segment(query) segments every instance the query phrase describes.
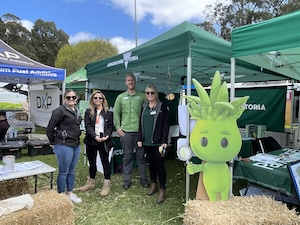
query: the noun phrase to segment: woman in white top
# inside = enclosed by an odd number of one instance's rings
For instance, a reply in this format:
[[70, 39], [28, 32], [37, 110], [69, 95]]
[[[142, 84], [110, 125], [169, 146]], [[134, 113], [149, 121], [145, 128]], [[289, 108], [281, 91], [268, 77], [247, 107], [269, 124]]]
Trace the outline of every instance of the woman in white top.
[[95, 188], [95, 178], [97, 170], [96, 162], [97, 152], [99, 152], [100, 158], [103, 166], [104, 176], [103, 187], [100, 193], [101, 196], [107, 196], [110, 191], [110, 186], [111, 166], [109, 160], [109, 153], [113, 146], [111, 135], [113, 130], [113, 119], [112, 112], [109, 111], [109, 107], [105, 95], [99, 90], [95, 90], [92, 94], [89, 101], [89, 109], [86, 110], [84, 119], [85, 123], [86, 135], [84, 141], [86, 145], [86, 152], [89, 163], [89, 177], [84, 186], [80, 187], [79, 190], [84, 191]]

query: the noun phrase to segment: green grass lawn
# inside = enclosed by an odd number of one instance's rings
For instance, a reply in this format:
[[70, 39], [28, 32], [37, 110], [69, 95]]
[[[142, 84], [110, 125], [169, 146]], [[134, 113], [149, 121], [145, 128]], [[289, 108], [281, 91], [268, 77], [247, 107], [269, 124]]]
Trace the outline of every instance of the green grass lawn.
[[[184, 212], [184, 204], [186, 201], [186, 176], [184, 163], [170, 156], [166, 158], [167, 181], [167, 190], [166, 188], [167, 197], [166, 201], [160, 205], [156, 204], [156, 199], [157, 195], [151, 196], [146, 195], [147, 189], [141, 187], [136, 167], [134, 170], [134, 174], [131, 188], [126, 191], [122, 188], [123, 181], [121, 174], [113, 174], [111, 178], [111, 190], [110, 195], [104, 198], [99, 195], [102, 185], [103, 175], [98, 172], [96, 179], [96, 189], [85, 192], [76, 192], [77, 195], [82, 198], [83, 202], [74, 206], [74, 210], [76, 219], [76, 224], [90, 225], [105, 224], [132, 224], [137, 225], [141, 224], [145, 225], [156, 224], [182, 224], [182, 216]], [[76, 188], [82, 186], [85, 182], [88, 175], [88, 166], [84, 164], [84, 156], [83, 154], [84, 146], [82, 141], [81, 148], [82, 152], [77, 168], [75, 186]], [[27, 151], [23, 149], [21, 158], [15, 162], [36, 160], [40, 160], [48, 164], [53, 167], [57, 168], [56, 159], [54, 154], [50, 155], [41, 155], [33, 157], [27, 155]], [[190, 177], [190, 197], [192, 200], [195, 196], [198, 179], [198, 175], [194, 175]], [[45, 179], [38, 179], [38, 191], [45, 189], [49, 189], [49, 185]], [[245, 183], [238, 182], [234, 184], [234, 194], [237, 195], [239, 189], [245, 185]], [[36, 127], [36, 133], [44, 133], [44, 129]], [[55, 180], [57, 176], [57, 170], [54, 175]]]

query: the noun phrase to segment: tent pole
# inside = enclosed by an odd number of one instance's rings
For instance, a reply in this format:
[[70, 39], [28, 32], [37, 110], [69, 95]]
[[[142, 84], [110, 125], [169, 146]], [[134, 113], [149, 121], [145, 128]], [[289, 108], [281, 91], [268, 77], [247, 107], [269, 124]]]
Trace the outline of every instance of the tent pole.
[[[230, 85], [230, 101], [233, 101], [235, 97], [235, 58], [231, 58], [231, 68]], [[231, 181], [230, 188], [229, 197], [233, 196], [233, 164], [234, 162], [232, 158], [230, 161], [230, 167]]]
[[66, 90], [66, 85], [65, 81], [63, 81], [62, 86], [62, 92], [63, 96]]
[[28, 107], [28, 121], [31, 121], [31, 109], [30, 104], [31, 106], [30, 95], [30, 86], [28, 83], [28, 93], [27, 97]]
[[[191, 95], [191, 81], [192, 77], [191, 73], [192, 63], [191, 56], [187, 57], [187, 95]], [[186, 146], [188, 146], [190, 145], [189, 141], [190, 133], [190, 120], [189, 113], [187, 113], [186, 124]], [[188, 201], [190, 196], [190, 176], [187, 170], [187, 166], [186, 169], [186, 201]], [[188, 165], [189, 161], [186, 161], [186, 165]], [[188, 104], [187, 102], [187, 106], [188, 108]]]

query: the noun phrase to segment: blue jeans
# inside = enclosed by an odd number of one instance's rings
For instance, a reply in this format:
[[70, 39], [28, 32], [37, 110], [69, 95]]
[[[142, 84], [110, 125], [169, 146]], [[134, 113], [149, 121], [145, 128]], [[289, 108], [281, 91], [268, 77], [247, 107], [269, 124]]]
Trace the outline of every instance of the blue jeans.
[[66, 188], [67, 188], [67, 192], [72, 192], [74, 188], [75, 176], [75, 172], [78, 161], [80, 157], [80, 145], [73, 147], [62, 145], [54, 145], [54, 146], [53, 150], [56, 156], [58, 164], [58, 169], [59, 171], [57, 180], [57, 184], [58, 192], [60, 193], [64, 193]]

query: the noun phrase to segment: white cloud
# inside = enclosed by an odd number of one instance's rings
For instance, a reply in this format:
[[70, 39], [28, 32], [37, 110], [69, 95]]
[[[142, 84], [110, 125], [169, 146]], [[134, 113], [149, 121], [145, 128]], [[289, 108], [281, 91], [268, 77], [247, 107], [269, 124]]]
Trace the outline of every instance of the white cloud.
[[[126, 39], [122, 37], [114, 37], [109, 40], [113, 45], [115, 45], [117, 48], [119, 53], [125, 52], [126, 51], [135, 47], [135, 42], [134, 40]], [[74, 35], [71, 35], [69, 38], [69, 43], [72, 44], [76, 44], [81, 41], [88, 41], [97, 38], [96, 35], [86, 32], [81, 32]], [[137, 41], [140, 44], [146, 41], [142, 39], [141, 39]]]
[[69, 43], [72, 44], [76, 44], [81, 41], [87, 41], [93, 39], [97, 38], [95, 37], [97, 36], [87, 32], [80, 32], [74, 35], [71, 35], [69, 38]]
[[[135, 7], [134, 3], [136, 2], [136, 10], [138, 23], [139, 22], [143, 21], [146, 17], [149, 18], [152, 24], [158, 27], [167, 27], [167, 28], [175, 26], [184, 21], [197, 22], [202, 22], [205, 18], [203, 12], [207, 5], [214, 5], [215, 2], [227, 2], [230, 0], [183, 0], [150, 0], [99, 0], [99, 3], [108, 5], [111, 4], [115, 7], [120, 9], [134, 20], [135, 16]], [[115, 45], [118, 49], [119, 53], [121, 53], [131, 49], [135, 47], [135, 40], [127, 39], [117, 36], [110, 38], [111, 43]], [[81, 41], [87, 41], [96, 38], [97, 36], [93, 34], [86, 32], [80, 32], [76, 34], [69, 37], [69, 44], [75, 44]], [[22, 20], [23, 26], [30, 30], [31, 30], [33, 23], [27, 20]], [[139, 39], [137, 44], [139, 45], [147, 41]], [[81, 0], [66, 0], [72, 2], [83, 1]]]
[[34, 25], [34, 23], [28, 20], [21, 20], [22, 26], [26, 28], [27, 30], [31, 31], [31, 30]]
[[[136, 43], [135, 40], [127, 39], [126, 39], [122, 37], [114, 37], [110, 39], [110, 42], [118, 48], [119, 53], [122, 53], [135, 47], [136, 47]], [[138, 45], [139, 45], [147, 41], [148, 40], [142, 39], [138, 39]]]
[[[206, 5], [213, 5], [217, 0], [200, 0], [202, 1], [194, 0], [186, 0], [184, 1], [180, 0], [176, 1], [172, 0], [152, 0], [150, 1], [136, 0], [136, 7], [137, 21], [139, 22], [143, 20], [146, 16], [150, 16], [152, 25], [168, 27], [176, 25], [184, 21], [204, 21], [205, 17], [203, 13]], [[135, 17], [135, 13], [134, 0], [129, 1], [119, 0], [111, 0], [112, 3], [117, 7], [122, 9], [126, 14], [130, 16], [134, 19]], [[224, 2], [225, 0], [218, 0]]]

